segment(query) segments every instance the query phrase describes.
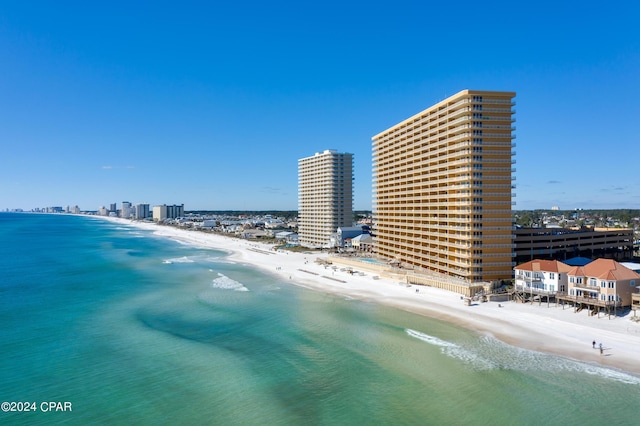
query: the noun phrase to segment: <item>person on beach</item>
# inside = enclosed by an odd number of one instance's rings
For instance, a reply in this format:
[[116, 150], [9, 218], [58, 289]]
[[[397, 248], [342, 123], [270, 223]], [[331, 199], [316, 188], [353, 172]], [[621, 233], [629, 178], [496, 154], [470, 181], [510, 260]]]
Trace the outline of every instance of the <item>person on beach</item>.
[[596, 343], [595, 339], [594, 341], [593, 339], [592, 346], [595, 350]]
[[599, 344], [600, 353], [602, 356], [603, 352], [603, 347], [602, 343]]

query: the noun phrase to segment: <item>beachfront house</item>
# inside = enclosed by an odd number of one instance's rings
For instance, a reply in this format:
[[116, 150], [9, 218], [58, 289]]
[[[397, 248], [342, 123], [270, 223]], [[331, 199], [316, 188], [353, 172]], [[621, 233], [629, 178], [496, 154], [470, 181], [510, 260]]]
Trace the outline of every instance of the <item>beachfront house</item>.
[[351, 243], [352, 247], [358, 250], [363, 251], [370, 251], [373, 244], [373, 239], [370, 234], [361, 234], [351, 239]]
[[336, 233], [332, 234], [330, 238], [330, 247], [349, 248], [352, 246], [346, 241], [354, 239], [353, 238], [363, 234], [369, 234], [370, 227], [366, 225], [359, 225], [352, 227], [338, 227]]
[[297, 245], [299, 242], [298, 234], [294, 232], [286, 231], [281, 231], [276, 233], [275, 232], [274, 236], [276, 239], [285, 241], [288, 244]]
[[521, 292], [525, 294], [552, 296], [559, 292], [567, 291], [568, 277], [567, 273], [573, 268], [557, 260], [532, 260], [515, 267], [515, 279], [514, 284], [516, 292]]
[[584, 266], [572, 268], [568, 273], [568, 291], [562, 298], [570, 302], [586, 304], [590, 307], [597, 308], [602, 307], [609, 308], [628, 307], [632, 305], [632, 294], [637, 293], [640, 285], [640, 275], [612, 259], [599, 258]]

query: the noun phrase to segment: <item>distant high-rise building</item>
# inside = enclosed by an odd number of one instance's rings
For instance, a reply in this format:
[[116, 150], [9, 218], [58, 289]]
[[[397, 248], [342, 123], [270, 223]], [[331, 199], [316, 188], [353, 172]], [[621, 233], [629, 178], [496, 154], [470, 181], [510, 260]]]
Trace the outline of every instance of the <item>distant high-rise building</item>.
[[326, 150], [313, 156], [298, 160], [298, 198], [299, 202], [298, 217], [298, 230], [300, 245], [307, 247], [329, 247], [331, 240], [331, 235], [335, 233], [338, 227], [347, 227], [352, 225], [353, 221], [353, 154], [347, 153], [339, 153], [334, 150]]
[[167, 205], [167, 218], [172, 219], [178, 218], [184, 216], [184, 204], [180, 204], [182, 205]]
[[135, 218], [138, 219], [145, 219], [150, 217], [150, 208], [149, 204], [137, 204], [135, 207]]
[[116, 203], [111, 203], [110, 206], [109, 211], [112, 213], [116, 213], [117, 211], [117, 207]]
[[464, 90], [374, 136], [373, 142], [374, 220], [374, 238], [379, 256], [463, 279], [468, 282], [492, 281], [511, 278], [514, 254], [512, 210], [513, 168], [514, 92], [500, 92]]
[[131, 203], [127, 201], [123, 201], [122, 203], [122, 207], [120, 215], [120, 217], [125, 218], [130, 218], [131, 216]]
[[167, 219], [167, 206], [165, 205], [156, 205], [158, 206], [154, 206], [152, 210], [153, 220], [157, 222], [160, 221]]
[[184, 216], [184, 204], [180, 205], [168, 205], [164, 204], [160, 205], [154, 206], [152, 212], [154, 221], [161, 221], [167, 219], [173, 219]]

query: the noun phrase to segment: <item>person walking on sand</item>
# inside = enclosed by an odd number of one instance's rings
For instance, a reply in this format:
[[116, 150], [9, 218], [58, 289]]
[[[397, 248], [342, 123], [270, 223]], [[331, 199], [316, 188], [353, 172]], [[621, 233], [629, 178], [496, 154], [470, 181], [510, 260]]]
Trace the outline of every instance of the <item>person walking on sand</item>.
[[594, 340], [593, 339], [592, 346], [594, 350], [596, 346], [596, 341]]
[[603, 347], [602, 343], [599, 344], [600, 353], [602, 356], [603, 352]]

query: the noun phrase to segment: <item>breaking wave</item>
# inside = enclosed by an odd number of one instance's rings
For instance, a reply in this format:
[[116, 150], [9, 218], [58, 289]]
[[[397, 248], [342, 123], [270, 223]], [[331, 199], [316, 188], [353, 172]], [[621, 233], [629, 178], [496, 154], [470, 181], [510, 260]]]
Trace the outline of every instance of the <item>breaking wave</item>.
[[548, 372], [571, 372], [587, 374], [605, 379], [612, 380], [627, 384], [640, 385], [640, 377], [610, 368], [548, 354], [510, 346], [492, 337], [484, 336], [472, 343], [464, 344], [458, 344], [440, 339], [424, 333], [410, 329], [405, 329], [408, 335], [440, 348], [443, 354], [461, 361], [466, 365], [475, 370], [486, 370], [501, 369], [517, 371], [533, 371], [542, 370]]
[[162, 262], [166, 264], [177, 263], [194, 263], [194, 260], [186, 256], [183, 256], [183, 257], [167, 259]]
[[218, 278], [213, 279], [212, 287], [221, 289], [239, 291], [249, 291], [249, 289], [239, 282], [232, 279], [222, 274], [218, 273]]

